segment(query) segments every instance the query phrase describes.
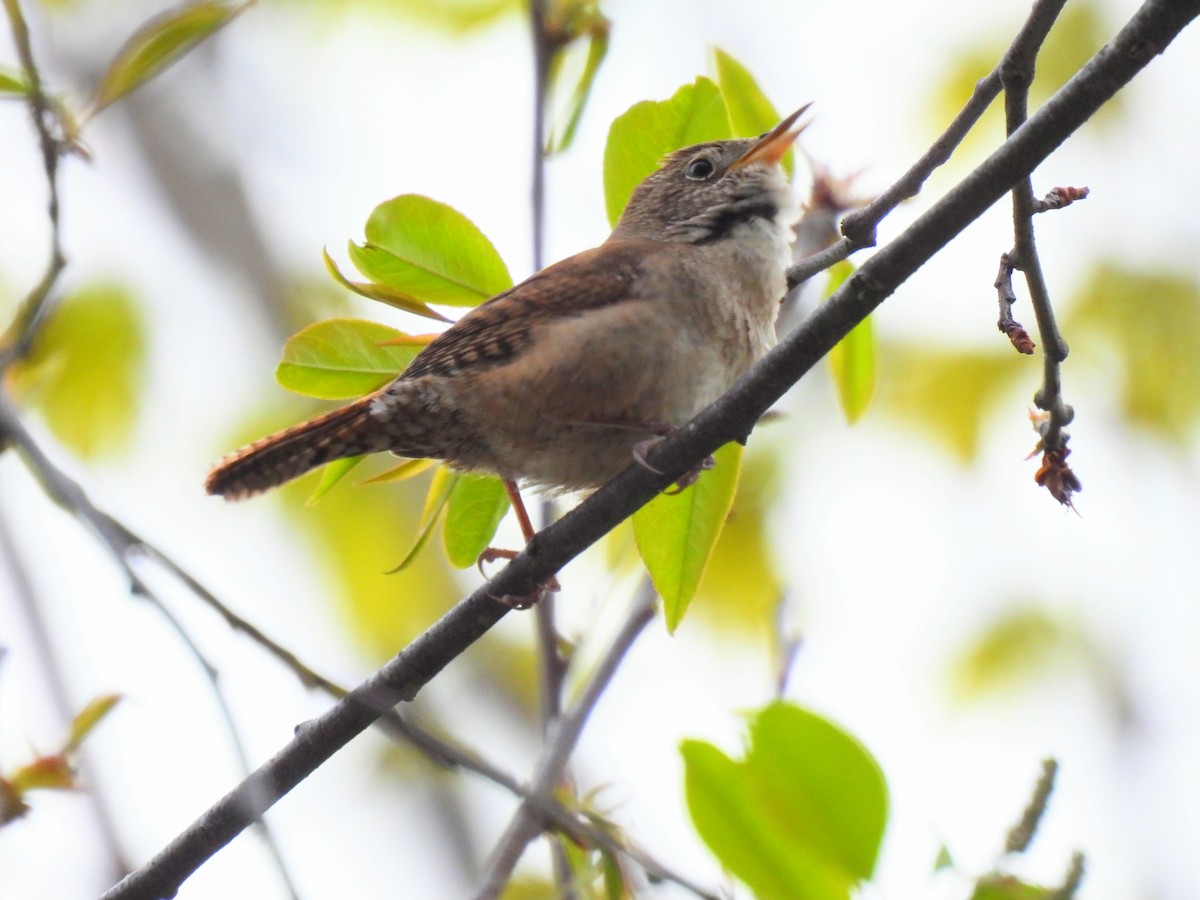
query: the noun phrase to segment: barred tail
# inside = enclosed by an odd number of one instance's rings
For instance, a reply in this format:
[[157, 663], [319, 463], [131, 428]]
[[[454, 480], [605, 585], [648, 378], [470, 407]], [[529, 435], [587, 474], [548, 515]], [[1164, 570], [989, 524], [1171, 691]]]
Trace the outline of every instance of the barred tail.
[[346, 407], [329, 412], [257, 441], [228, 455], [212, 467], [204, 483], [207, 493], [231, 500], [242, 499], [279, 486], [321, 465], [334, 460], [387, 449], [389, 441], [367, 410], [372, 397], [367, 397]]

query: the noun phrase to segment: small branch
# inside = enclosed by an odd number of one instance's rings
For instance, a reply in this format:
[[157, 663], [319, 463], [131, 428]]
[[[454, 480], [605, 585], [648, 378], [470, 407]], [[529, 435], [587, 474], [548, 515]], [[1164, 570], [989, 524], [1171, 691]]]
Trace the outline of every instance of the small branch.
[[1089, 196], [1091, 190], [1087, 187], [1080, 188], [1065, 186], [1051, 189], [1043, 199], [1033, 201], [1032, 213], [1036, 214], [1064, 208], [1077, 201], [1085, 199]]
[[1085, 856], [1077, 850], [1072, 856], [1070, 867], [1062, 885], [1048, 896], [1047, 900], [1074, 900], [1081, 885], [1085, 872]]
[[[0, 392], [0, 442], [11, 444], [21, 456], [49, 498], [59, 506], [90, 526], [101, 542], [129, 579], [131, 593], [152, 604], [174, 632], [204, 673], [218, 707], [243, 777], [250, 774], [249, 759], [229, 705], [220, 686], [217, 669], [212, 665], [171, 610], [130, 565], [131, 552], [143, 545], [128, 529], [94, 505], [80, 486], [55, 467], [20, 422], [5, 396]], [[254, 823], [259, 829], [267, 850], [288, 893], [295, 899], [299, 896], [275, 839], [265, 821], [260, 818]]]
[[[899, 179], [870, 203], [846, 216], [841, 225], [843, 239], [828, 249], [829, 260], [824, 266], [818, 266], [816, 257], [801, 261], [788, 270], [789, 288], [859, 250], [877, 244], [877, 225], [902, 202], [918, 195], [924, 184], [936, 169], [945, 164], [1002, 89], [1001, 65], [977, 82], [971, 97], [945, 130], [930, 147]], [[1026, 47], [1039, 46], [1067, 0], [1040, 0], [1034, 7], [1006, 54], [1023, 53]]]
[[993, 285], [998, 291], [999, 309], [998, 329], [1007, 335], [1014, 348], [1023, 354], [1029, 355], [1033, 353], [1036, 346], [1022, 325], [1013, 318], [1012, 307], [1017, 300], [1012, 284], [1013, 266], [1008, 253], [1001, 254], [999, 271]]
[[[551, 798], [560, 781], [588, 718], [619, 665], [642, 631], [654, 616], [656, 595], [647, 577], [638, 592], [627, 620], [605, 655], [591, 681], [574, 707], [555, 721], [529, 789], [530, 795]], [[492, 900], [500, 895], [527, 845], [544, 830], [544, 822], [536, 809], [523, 802], [490, 858], [474, 900]]]
[[487, 583], [465, 598], [338, 704], [308, 724], [271, 759], [213, 805], [149, 861], [104, 895], [104, 900], [172, 897], [192, 872], [239, 834], [243, 829], [395, 704], [413, 698], [432, 678], [512, 610], [490, 597], [528, 595], [585, 549], [729, 440], [745, 440], [762, 414], [909, 277], [1041, 163], [1174, 40], [1200, 13], [1200, 0], [1146, 0], [1120, 32], [1007, 141], [891, 242], [884, 246], [725, 395], [696, 416], [687, 426], [655, 445], [648, 461], [666, 474], [656, 475], [644, 466], [633, 465], [545, 530]]
[[[1075, 413], [1062, 399], [1061, 364], [1068, 356], [1068, 346], [1059, 331], [1037, 249], [1032, 219], [1041, 210], [1034, 195], [1031, 178], [1027, 176], [1013, 184], [1012, 195], [1015, 244], [1007, 259], [1009, 264], [1024, 273], [1043, 349], [1043, 382], [1034, 399], [1037, 406], [1049, 415], [1039, 426], [1040, 446], [1046, 453], [1044, 469], [1061, 474], [1051, 480], [1043, 478], [1040, 470], [1037, 482], [1047, 487], [1058, 501], [1073, 508], [1072, 495], [1080, 484], [1066, 463], [1066, 428]], [[1028, 92], [1034, 78], [1037, 54], [1054, 20], [1066, 0], [1041, 0], [1040, 5], [1048, 11], [1025, 42], [1014, 43], [1001, 62], [999, 69], [1005, 94], [1006, 131], [1010, 137], [1027, 122]], [[1062, 197], [1062, 206], [1072, 201]]]
[[10, 24], [15, 46], [28, 83], [27, 97], [31, 118], [38, 135], [48, 190], [48, 216], [51, 230], [49, 259], [43, 276], [21, 303], [13, 323], [0, 340], [0, 373], [29, 354], [36, 334], [48, 311], [50, 294], [67, 263], [61, 246], [59, 185], [59, 161], [65, 147], [56, 134], [57, 116], [52, 103], [45, 93], [40, 74], [33, 56], [28, 28], [17, 0], [3, 0]]
[[[0, 510], [0, 555], [13, 583], [13, 596], [25, 620], [32, 639], [35, 664], [40, 666], [55, 714], [65, 727], [72, 721], [76, 709], [65, 679], [61, 661], [52, 641], [50, 630], [33, 586], [12, 539], [12, 534], [2, 510]], [[119, 845], [117, 828], [111, 805], [101, 783], [93, 778], [84, 793], [95, 820], [97, 833], [107, 859], [107, 875], [119, 878], [130, 872], [129, 863]], [[84, 749], [85, 778], [88, 760]]]
[[1006, 854], [1026, 852], [1032, 841], [1045, 814], [1049, 800], [1054, 789], [1058, 768], [1057, 760], [1049, 758], [1043, 761], [1042, 772], [1039, 777], [1032, 795], [1019, 821], [1008, 833], [1004, 850]]

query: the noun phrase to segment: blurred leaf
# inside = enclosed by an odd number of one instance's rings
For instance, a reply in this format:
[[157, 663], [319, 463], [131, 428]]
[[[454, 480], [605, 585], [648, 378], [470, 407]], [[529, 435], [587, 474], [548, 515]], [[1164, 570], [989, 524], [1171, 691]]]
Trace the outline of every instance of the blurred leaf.
[[1194, 435], [1200, 414], [1200, 355], [1195, 351], [1200, 338], [1200, 284], [1190, 277], [1152, 272], [1143, 272], [1112, 266], [1099, 266], [1093, 273], [1066, 319], [1066, 331], [1075, 350], [1092, 353], [1097, 342], [1108, 346], [1120, 362], [1119, 369], [1123, 376], [1120, 392], [1122, 410], [1132, 426], [1150, 430], [1181, 445]]
[[153, 78], [223, 26], [245, 8], [245, 4], [233, 6], [209, 0], [182, 7], [151, 19], [132, 35], [115, 57], [102, 77], [95, 93], [92, 114], [98, 112]]
[[459, 306], [475, 306], [512, 286], [511, 276], [494, 246], [470, 220], [449, 206], [419, 195], [403, 195], [384, 202], [375, 208], [365, 226], [366, 241], [362, 246], [350, 242], [349, 253], [356, 267], [366, 276], [420, 302]]
[[824, 719], [793, 705], [777, 702], [763, 709], [751, 723], [749, 747], [744, 760], [736, 763], [711, 744], [688, 739], [682, 746], [688, 807], [696, 829], [722, 865], [747, 884], [758, 897], [794, 900], [848, 900], [855, 885], [872, 876], [887, 818], [887, 791], [883, 775], [873, 758], [856, 740]]
[[418, 25], [433, 28], [454, 35], [464, 35], [494, 25], [507, 15], [519, 12], [524, 7], [520, 0], [373, 0], [326, 0], [326, 6], [358, 12], [365, 8], [390, 16], [407, 19]]
[[[844, 414], [849, 423], [854, 424], [865, 411], [874, 393], [876, 376], [876, 343], [872, 317], [868, 316], [838, 343], [829, 354], [829, 366]], [[830, 268], [826, 296], [831, 296], [853, 273], [856, 267], [846, 259]]]
[[418, 534], [407, 555], [393, 568], [386, 573], [393, 574], [404, 571], [417, 559], [433, 532], [440, 514], [446, 505], [460, 476], [443, 467], [436, 469], [426, 494], [420, 518], [418, 522]]
[[511, 878], [500, 895], [501, 900], [560, 900], [562, 895], [554, 883], [544, 879], [539, 879], [526, 876]]
[[990, 875], [978, 880], [969, 900], [1052, 900], [1054, 891], [1021, 881], [1015, 877], [1006, 875]]
[[756, 440], [753, 448], [745, 453], [733, 504], [702, 579], [693, 604], [694, 614], [702, 617], [722, 633], [750, 631], [776, 639], [777, 620], [776, 615], [783, 588], [780, 576], [769, 552], [766, 518], [778, 490], [780, 461], [777, 453], [761, 451], [762, 443]]
[[99, 696], [88, 703], [73, 719], [68, 739], [63, 749], [64, 754], [76, 751], [90, 733], [108, 714], [122, 698], [120, 694], [108, 694]]
[[[567, 150], [573, 142], [577, 129], [600, 67], [607, 54], [610, 34], [609, 23], [596, 9], [594, 22], [587, 33], [586, 57], [581, 71], [563, 114], [561, 126], [555, 128], [548, 141], [546, 150], [547, 156]], [[554, 56], [551, 65], [550, 81], [553, 86], [562, 79], [565, 66], [566, 51], [561, 51]]]
[[[1100, 6], [1093, 0], [1078, 0], [1066, 6], [1049, 33], [1037, 59], [1035, 79], [1030, 89], [1030, 108], [1032, 112], [1068, 81], [1104, 44], [1109, 33]], [[988, 28], [981, 40], [964, 48], [950, 62], [939, 87], [930, 94], [932, 98], [928, 120], [932, 133], [940, 133], [968, 101], [978, 80], [984, 77], [998, 65], [1019, 22], [1015, 14], [1012, 24], [1008, 29]], [[960, 149], [968, 159], [990, 150], [1004, 135], [1003, 102], [995, 102], [963, 142]], [[1119, 96], [1103, 106], [1092, 122], [1113, 122], [1122, 108], [1123, 98]]]
[[633, 515], [633, 528], [639, 552], [658, 592], [663, 599], [667, 629], [673, 632], [678, 626], [700, 583], [722, 530], [733, 501], [741, 465], [742, 447], [734, 442], [719, 449], [715, 455], [716, 468], [702, 473], [695, 484], [674, 495], [661, 494]]
[[350, 281], [343, 275], [330, 255], [323, 248], [322, 257], [328, 272], [338, 284], [360, 295], [421, 316], [445, 322], [450, 320], [420, 301], [396, 289], [386, 285]]
[[73, 790], [76, 786], [75, 772], [64, 753], [40, 756], [32, 762], [17, 768], [8, 776], [8, 780], [17, 795], [22, 796], [32, 790]]
[[313, 506], [347, 474], [366, 458], [363, 456], [338, 459], [323, 465], [320, 470], [320, 480], [306, 501], [306, 506]]
[[27, 78], [22, 70], [17, 69], [6, 66], [0, 66], [0, 95], [7, 94], [22, 98], [27, 92], [29, 87]]
[[360, 484], [372, 484], [402, 481], [415, 477], [428, 469], [438, 464], [438, 460], [432, 459], [406, 459], [396, 465], [378, 474], [364, 480]]
[[82, 458], [93, 458], [120, 451], [129, 443], [137, 416], [144, 349], [143, 321], [132, 298], [122, 287], [99, 285], [80, 289], [53, 308], [36, 336], [30, 355], [10, 370], [10, 386], [21, 402], [41, 412], [55, 437]]
[[403, 334], [395, 329], [371, 321], [341, 318], [313, 323], [289, 338], [284, 347], [282, 359], [276, 370], [276, 379], [281, 386], [296, 393], [323, 399], [340, 399], [360, 397], [387, 384], [406, 368], [421, 348], [403, 344], [389, 346], [384, 343]]
[[[729, 54], [719, 48], [714, 48], [714, 62], [719, 88], [727, 106], [733, 137], [756, 137], [773, 129], [783, 118], [759, 86], [747, 68]], [[795, 152], [790, 148], [780, 161], [789, 181], [793, 178]]]
[[668, 101], [640, 101], [614, 120], [609, 130], [604, 159], [604, 176], [606, 208], [610, 224], [615, 225], [636, 186], [658, 168], [664, 156], [685, 146], [706, 141], [728, 139], [731, 135], [729, 116], [717, 85], [707, 78], [700, 77], [693, 83], [682, 86]]
[[474, 566], [485, 549], [489, 547], [499, 524], [510, 506], [503, 483], [499, 478], [487, 475], [465, 474], [459, 476], [448, 498], [443, 537], [447, 557], [452, 565], [459, 568]]
[[1029, 360], [999, 346], [991, 351], [948, 351], [927, 343], [892, 343], [880, 344], [881, 369], [884, 373], [878, 405], [881, 410], [899, 416], [901, 420], [924, 435], [938, 440], [962, 462], [969, 462], [977, 452], [984, 420], [996, 399], [1007, 391], [1018, 378], [1028, 380], [1031, 392], [1040, 374], [1040, 367], [1032, 368], [1024, 363]]
[[955, 694], [962, 700], [972, 700], [987, 692], [1011, 688], [1034, 677], [1044, 675], [1050, 667], [1073, 657], [1085, 642], [1081, 633], [1040, 609], [1025, 606], [1011, 609], [1003, 614], [972, 639], [952, 666], [952, 682]]
[[953, 858], [948, 848], [944, 844], [940, 844], [933, 866], [933, 872], [938, 872], [946, 870], [952, 870], [956, 867]]

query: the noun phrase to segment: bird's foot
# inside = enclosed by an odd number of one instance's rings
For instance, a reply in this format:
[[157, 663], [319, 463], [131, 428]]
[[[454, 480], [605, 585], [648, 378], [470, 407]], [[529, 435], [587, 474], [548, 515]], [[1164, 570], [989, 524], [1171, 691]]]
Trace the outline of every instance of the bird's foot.
[[[508, 595], [498, 596], [491, 594], [487, 595], [497, 601], [518, 610], [528, 609], [535, 605], [549, 593], [557, 593], [560, 589], [560, 585], [556, 577], [552, 575], [532, 592], [524, 595]], [[510, 560], [519, 555], [517, 551], [507, 549], [488, 547], [480, 555], [477, 560], [477, 566], [481, 574], [487, 577], [483, 569], [484, 565], [500, 559]]]
[[[655, 432], [655, 437], [636, 443], [631, 450], [632, 456], [637, 464], [657, 475], [666, 474], [650, 464], [645, 457], [648, 452], [662, 440], [678, 431], [674, 426], [666, 425], [657, 425], [657, 427], [648, 429]], [[679, 494], [697, 481], [703, 471], [712, 470], [715, 466], [715, 459], [710, 455], [704, 458], [698, 465], [686, 472], [676, 480], [675, 487], [663, 493], [669, 495]]]

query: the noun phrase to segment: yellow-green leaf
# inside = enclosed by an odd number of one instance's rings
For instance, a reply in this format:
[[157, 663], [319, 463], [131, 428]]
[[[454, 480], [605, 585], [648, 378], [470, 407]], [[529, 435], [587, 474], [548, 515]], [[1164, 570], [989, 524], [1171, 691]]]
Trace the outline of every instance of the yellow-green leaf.
[[502, 480], [493, 476], [465, 474], [459, 477], [449, 496], [443, 538], [448, 560], [456, 567], [465, 568], [475, 565], [479, 557], [490, 545], [499, 524], [510, 506]]
[[713, 470], [702, 473], [697, 483], [675, 495], [662, 494], [633, 515], [633, 527], [638, 550], [653, 581], [656, 590], [663, 599], [667, 629], [673, 631], [678, 626], [699, 585], [725, 523], [735, 494], [741, 465], [742, 447], [732, 442], [719, 449], [715, 455], [716, 466]]
[[1079, 657], [1079, 650], [1087, 643], [1078, 629], [1040, 609], [1029, 605], [1017, 605], [989, 624], [978, 634], [973, 637], [953, 665], [951, 684], [958, 700], [974, 700], [987, 693], [1010, 688], [1044, 675], [1055, 666]]
[[399, 573], [408, 568], [417, 558], [432, 534], [440, 514], [445, 507], [460, 476], [443, 467], [436, 469], [427, 493], [418, 526], [418, 533], [411, 549], [398, 565], [388, 571], [389, 574]]
[[153, 18], [135, 32], [117, 54], [100, 80], [93, 102], [93, 115], [153, 78], [223, 26], [243, 9], [245, 5], [230, 5], [218, 2], [198, 2]]
[[306, 506], [313, 506], [354, 468], [365, 459], [364, 455], [334, 460], [322, 467], [319, 481], [306, 501]]
[[877, 763], [854, 738], [819, 716], [791, 704], [773, 703], [758, 714], [750, 726], [750, 744], [744, 760], [735, 761], [710, 744], [692, 740], [683, 742], [687, 804], [697, 831], [722, 864], [765, 900], [848, 900], [855, 885], [872, 876], [887, 818], [887, 787]]
[[[600, 67], [608, 51], [610, 30], [608, 21], [596, 9], [587, 34], [586, 58], [562, 118], [564, 123], [554, 131], [547, 143], [547, 154], [559, 153], [569, 148], [573, 140]], [[563, 78], [565, 51], [561, 51], [555, 55], [551, 69], [551, 83], [556, 83]]]
[[[718, 84], [727, 106], [733, 137], [755, 137], [771, 130], [781, 121], [782, 117], [745, 66], [720, 48], [714, 48], [714, 63]], [[794, 171], [794, 150], [789, 149], [781, 160], [781, 164], [790, 180]]]
[[339, 318], [313, 323], [289, 338], [284, 347], [282, 359], [276, 370], [276, 379], [280, 385], [294, 392], [323, 399], [340, 399], [362, 396], [388, 383], [404, 370], [420, 350], [419, 346], [404, 344], [385, 345], [385, 342], [403, 337], [403, 333], [384, 325], [364, 320]]
[[19, 767], [9, 776], [8, 780], [17, 795], [22, 795], [31, 790], [70, 790], [75, 788], [75, 771], [64, 753], [39, 757], [32, 762]]
[[11, 386], [21, 402], [40, 411], [55, 437], [81, 457], [92, 458], [121, 451], [128, 444], [137, 417], [144, 353], [143, 325], [135, 302], [124, 289], [109, 284], [83, 288], [54, 307], [36, 337], [30, 355], [10, 370]]
[[425, 317], [445, 322], [451, 321], [428, 305], [389, 285], [350, 281], [345, 277], [327, 251], [323, 249], [322, 256], [327, 270], [335, 282], [361, 296], [381, 302], [393, 307]]
[[419, 302], [459, 306], [474, 306], [512, 286], [511, 276], [494, 246], [468, 218], [449, 206], [420, 195], [401, 195], [375, 207], [365, 227], [366, 242], [361, 245], [350, 243], [349, 254], [356, 267], [375, 283], [387, 286]]
[[[848, 422], [855, 423], [865, 411], [874, 393], [876, 378], [876, 342], [872, 320], [869, 315], [838, 343], [830, 353], [828, 358], [831, 373], [844, 414]], [[855, 266], [847, 260], [843, 260], [830, 269], [826, 296], [830, 295], [853, 274]]]
[[430, 468], [438, 464], [438, 460], [432, 459], [406, 459], [396, 465], [378, 474], [364, 480], [359, 484], [378, 484], [405, 481], [418, 475]]
[[639, 102], [613, 121], [609, 131], [604, 158], [604, 177], [606, 208], [611, 225], [615, 225], [636, 186], [658, 168], [664, 156], [684, 146], [706, 141], [731, 138], [729, 115], [717, 84], [701, 76], [694, 83], [681, 86], [669, 100]]
[[28, 91], [28, 81], [23, 71], [0, 65], [0, 94], [9, 94], [18, 97], [24, 96]]
[[77, 749], [88, 735], [122, 698], [120, 694], [108, 694], [97, 697], [91, 701], [74, 717], [64, 752], [68, 753]]
[[[1200, 353], [1195, 352], [1200, 332], [1200, 284], [1191, 276], [1153, 271], [1142, 271], [1106, 265], [1095, 267], [1066, 318], [1066, 336], [1072, 347], [1072, 361], [1095, 355], [1101, 357], [1117, 379], [1121, 410], [1131, 425], [1183, 444], [1195, 435], [1200, 417]], [[1114, 355], [1120, 364], [1111, 366]]]

